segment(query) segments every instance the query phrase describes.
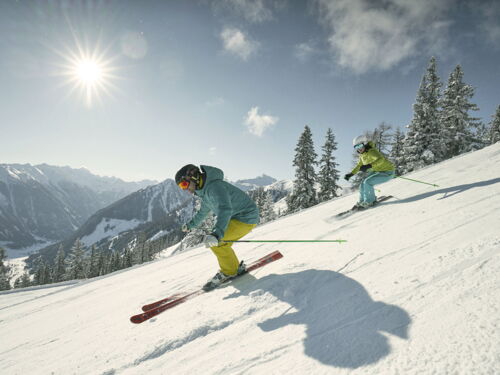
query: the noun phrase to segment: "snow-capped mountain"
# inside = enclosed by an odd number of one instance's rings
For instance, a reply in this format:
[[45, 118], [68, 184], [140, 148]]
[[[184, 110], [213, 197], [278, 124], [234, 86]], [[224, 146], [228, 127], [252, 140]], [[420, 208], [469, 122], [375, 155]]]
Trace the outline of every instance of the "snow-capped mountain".
[[94, 175], [85, 169], [75, 169], [68, 167], [59, 167], [43, 164], [34, 166], [27, 164], [0, 164], [0, 245], [10, 249], [17, 249], [31, 247], [60, 240], [68, 236], [78, 228], [93, 214], [100, 209], [133, 192], [156, 182], [153, 181], [126, 182], [114, 177], [101, 177]]
[[179, 232], [180, 226], [187, 221], [193, 213], [193, 198], [187, 192], [180, 190], [173, 180], [168, 179], [163, 182], [137, 191], [100, 210], [93, 215], [76, 231], [62, 241], [41, 249], [38, 254], [33, 254], [26, 263], [31, 264], [38, 258], [42, 257], [47, 261], [51, 262], [54, 258], [58, 249], [62, 247], [67, 254], [78, 238], [87, 247], [95, 245], [103, 249], [121, 251], [138, 237], [140, 233], [144, 233], [147, 239], [157, 239], [161, 236]]
[[176, 293], [194, 291], [218, 270], [212, 251], [201, 246], [172, 256], [165, 255], [157, 260], [101, 277], [33, 288], [0, 292], [0, 374], [332, 374], [349, 375], [382, 374], [499, 374], [500, 310], [500, 176], [497, 167], [500, 162], [500, 142], [482, 150], [457, 157], [412, 173], [405, 177], [439, 184], [438, 188], [397, 178], [378, 186], [382, 194], [395, 196], [376, 207], [339, 220], [334, 215], [351, 207], [357, 200], [357, 194], [346, 195], [255, 228], [244, 240], [284, 240], [345, 239], [347, 243], [241, 243], [233, 246], [239, 258], [249, 262], [278, 249], [283, 258], [220, 288], [179, 305], [140, 325], [130, 324], [129, 317], [140, 312], [143, 305]]
[[235, 182], [230, 182], [234, 185], [244, 191], [248, 191], [253, 190], [259, 187], [262, 187], [270, 185], [276, 182], [276, 179], [267, 175], [263, 174], [263, 175], [255, 178], [249, 179], [239, 180]]

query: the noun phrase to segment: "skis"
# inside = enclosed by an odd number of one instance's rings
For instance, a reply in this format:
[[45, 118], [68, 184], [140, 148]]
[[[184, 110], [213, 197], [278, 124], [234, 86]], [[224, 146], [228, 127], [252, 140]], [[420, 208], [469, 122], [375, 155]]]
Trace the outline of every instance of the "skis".
[[[185, 293], [175, 294], [150, 304], [145, 305], [142, 307], [143, 313], [138, 314], [131, 317], [130, 320], [132, 323], [139, 324], [167, 310], [206, 292], [201, 288], [190, 293]], [[228, 283], [238, 278], [248, 272], [255, 270], [283, 257], [283, 256], [279, 251], [275, 251], [247, 265], [246, 272], [229, 279], [226, 283]]]
[[391, 198], [393, 198], [393, 196], [389, 195], [387, 196], [382, 196], [378, 198], [373, 206], [366, 208], [352, 208], [348, 210], [342, 212], [334, 216], [337, 218], [344, 218], [351, 215], [352, 214], [359, 211], [363, 211], [371, 208], [374, 207], [380, 203]]

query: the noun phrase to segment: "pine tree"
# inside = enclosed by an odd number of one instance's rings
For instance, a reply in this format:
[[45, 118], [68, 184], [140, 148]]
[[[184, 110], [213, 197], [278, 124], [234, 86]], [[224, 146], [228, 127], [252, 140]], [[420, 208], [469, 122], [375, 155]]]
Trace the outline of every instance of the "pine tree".
[[133, 257], [133, 252], [130, 247], [130, 246], [126, 245], [128, 246], [126, 247], [123, 255], [121, 261], [121, 269], [129, 268], [130, 266], [131, 268], [134, 263], [133, 261], [134, 255]]
[[399, 127], [394, 132], [390, 155], [390, 159], [395, 166], [395, 170], [397, 176], [403, 173], [405, 163], [404, 154], [403, 144], [404, 138], [404, 134]]
[[369, 139], [372, 139], [375, 144], [377, 148], [382, 154], [386, 155], [390, 154], [391, 147], [393, 139], [393, 136], [391, 132], [392, 126], [384, 122], [382, 122], [373, 132], [373, 133], [369, 135]]
[[4, 263], [4, 259], [6, 259], [6, 253], [4, 248], [0, 247], [0, 291], [3, 290], [7, 290], [11, 289], [10, 282], [10, 267], [8, 266]]
[[490, 136], [490, 143], [493, 144], [500, 141], [500, 104], [497, 108], [495, 115], [494, 115], [492, 120], [490, 123], [489, 138]]
[[91, 278], [99, 276], [100, 271], [99, 264], [100, 256], [100, 252], [96, 246], [97, 245], [93, 245], [92, 247], [90, 256], [88, 260], [87, 267], [87, 272], [86, 270], [87, 277]]
[[30, 276], [28, 272], [24, 272], [22, 276], [15, 280], [14, 287], [17, 288], [23, 288], [28, 287], [32, 285], [32, 282]]
[[270, 191], [265, 191], [263, 200], [262, 204], [262, 208], [258, 209], [260, 210], [260, 223], [262, 224], [271, 221], [275, 220], [277, 216], [274, 210], [274, 204], [272, 194]]
[[470, 117], [469, 111], [475, 111], [479, 110], [476, 104], [471, 103], [470, 100], [474, 95], [474, 91], [473, 87], [464, 83], [463, 78], [464, 74], [460, 65], [457, 65], [449, 77], [447, 86], [442, 99], [442, 106], [441, 121], [443, 128], [443, 136], [446, 149], [445, 158], [450, 158], [475, 149], [481, 148], [482, 144], [477, 135], [480, 125], [477, 118]]
[[288, 212], [293, 212], [313, 206], [317, 203], [316, 190], [315, 192], [316, 173], [314, 169], [317, 155], [314, 150], [311, 129], [306, 124], [304, 131], [301, 135], [295, 149], [296, 153], [293, 164], [296, 168], [294, 186], [292, 194], [287, 199]]
[[440, 116], [439, 109], [441, 83], [439, 81], [436, 71], [436, 59], [432, 57], [426, 72], [422, 79], [419, 89], [417, 93], [416, 102], [413, 106], [414, 112], [413, 118], [411, 122], [408, 126], [408, 131], [404, 140], [404, 145], [405, 173], [418, 169], [426, 165], [432, 164], [442, 160], [444, 156], [444, 149], [441, 138], [442, 134], [442, 130], [439, 121]]
[[38, 265], [35, 271], [34, 276], [33, 284], [38, 285], [42, 285], [47, 284], [51, 282], [51, 272], [50, 268], [41, 257], [38, 264]]
[[85, 270], [85, 250], [82, 242], [78, 238], [71, 249], [66, 261], [67, 266], [66, 271], [65, 279], [67, 280], [82, 279], [86, 277]]
[[59, 282], [64, 280], [64, 277], [66, 273], [65, 256], [64, 250], [62, 245], [60, 245], [59, 249], [56, 256], [54, 263], [54, 266], [52, 270], [52, 278], [53, 282]]
[[319, 165], [320, 170], [318, 175], [319, 189], [318, 198], [319, 202], [327, 201], [338, 196], [337, 192], [339, 188], [338, 184], [339, 176], [339, 172], [337, 169], [338, 165], [334, 156], [333, 152], [337, 150], [337, 145], [334, 134], [331, 128], [328, 128], [325, 143], [322, 148], [323, 153]]

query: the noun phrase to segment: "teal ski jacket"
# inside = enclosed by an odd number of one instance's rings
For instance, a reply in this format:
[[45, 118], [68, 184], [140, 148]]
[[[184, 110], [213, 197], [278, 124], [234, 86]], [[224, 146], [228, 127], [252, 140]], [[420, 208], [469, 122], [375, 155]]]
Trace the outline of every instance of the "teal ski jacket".
[[189, 229], [197, 228], [203, 221], [210, 211], [217, 217], [213, 232], [217, 235], [219, 239], [222, 239], [229, 223], [232, 218], [247, 224], [258, 224], [259, 220], [259, 211], [253, 200], [243, 191], [229, 183], [223, 180], [223, 171], [217, 168], [202, 165], [201, 169], [205, 176], [201, 189], [195, 190], [195, 194], [202, 199], [201, 208], [187, 225]]

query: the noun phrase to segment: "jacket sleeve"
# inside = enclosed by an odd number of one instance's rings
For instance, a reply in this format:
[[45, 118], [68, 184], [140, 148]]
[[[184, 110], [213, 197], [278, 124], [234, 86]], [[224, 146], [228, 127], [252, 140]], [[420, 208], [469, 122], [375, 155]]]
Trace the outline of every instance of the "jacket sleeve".
[[230, 197], [229, 193], [222, 184], [217, 183], [212, 185], [209, 193], [211, 197], [211, 200], [214, 204], [214, 213], [217, 217], [213, 232], [217, 235], [219, 239], [222, 239], [226, 230], [232, 215], [232, 206]]
[[201, 206], [197, 213], [195, 215], [190, 221], [187, 225], [188, 229], [193, 229], [199, 226], [203, 221], [206, 217], [210, 211], [210, 210], [206, 204], [202, 201]]
[[355, 167], [351, 172], [351, 174], [355, 175], [356, 174], [359, 172], [360, 168], [363, 165], [360, 157], [358, 164]]

